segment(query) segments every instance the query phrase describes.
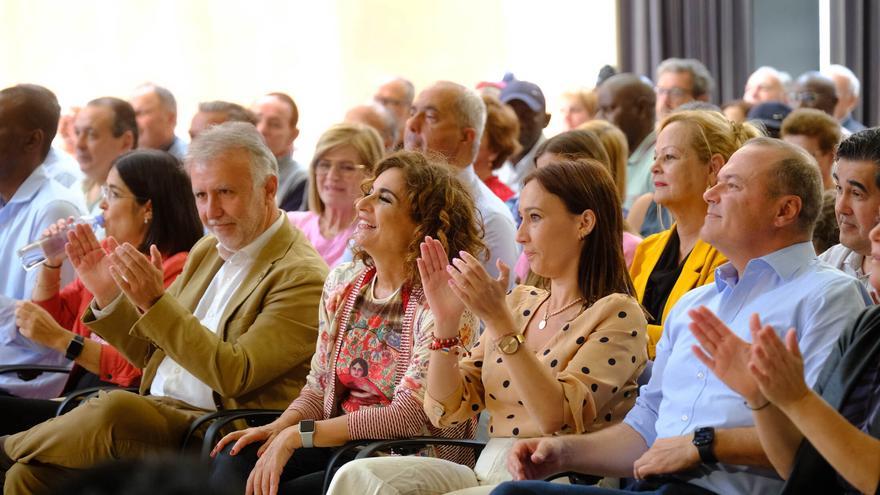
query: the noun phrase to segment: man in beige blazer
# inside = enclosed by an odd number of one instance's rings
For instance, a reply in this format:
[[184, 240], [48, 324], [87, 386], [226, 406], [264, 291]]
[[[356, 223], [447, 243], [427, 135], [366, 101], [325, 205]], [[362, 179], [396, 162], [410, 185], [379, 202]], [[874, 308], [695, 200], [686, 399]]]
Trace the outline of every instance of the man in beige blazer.
[[45, 490], [76, 471], [107, 459], [135, 458], [176, 448], [192, 420], [212, 410], [239, 408], [283, 408], [300, 392], [315, 345], [319, 302], [327, 267], [301, 232], [293, 228], [275, 204], [278, 165], [252, 124], [229, 123], [213, 127], [192, 144], [186, 162], [201, 220], [210, 233], [193, 247], [183, 272], [166, 292], [162, 287], [161, 256], [153, 247], [149, 259], [127, 244], [119, 246], [110, 238], [106, 253], [89, 229], [78, 227], [68, 247], [68, 255], [80, 278], [95, 297], [83, 318], [87, 325], [145, 371], [139, 394], [122, 391], [105, 392], [67, 414], [20, 433], [0, 439], [0, 473], [5, 473], [5, 494], [32, 493]]

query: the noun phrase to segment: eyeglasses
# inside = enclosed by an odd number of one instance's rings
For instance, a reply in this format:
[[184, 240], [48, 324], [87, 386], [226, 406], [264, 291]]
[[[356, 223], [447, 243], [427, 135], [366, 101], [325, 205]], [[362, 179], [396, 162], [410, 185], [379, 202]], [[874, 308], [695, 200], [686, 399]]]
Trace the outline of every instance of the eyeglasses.
[[378, 97], [374, 97], [374, 101], [379, 104], [385, 107], [389, 107], [389, 106], [402, 108], [407, 105], [404, 101], [392, 98], [381, 97], [377, 96]]
[[811, 91], [802, 91], [798, 92], [793, 92], [789, 95], [792, 100], [806, 103], [812, 103], [818, 100], [820, 96], [816, 93]]
[[139, 198], [133, 195], [124, 195], [115, 190], [110, 188], [107, 184], [100, 186], [100, 190], [103, 198], [109, 202], [114, 202], [118, 200], [127, 198], [142, 201], [142, 198]]
[[346, 161], [334, 162], [327, 160], [319, 160], [315, 166], [315, 173], [319, 176], [325, 176], [329, 174], [331, 170], [335, 168], [338, 174], [344, 178], [350, 178], [358, 172], [366, 169], [366, 165], [356, 164]]
[[675, 87], [669, 88], [665, 88], [655, 87], [654, 91], [657, 96], [665, 96], [675, 98], [681, 98], [686, 97], [691, 95], [691, 91], [681, 88]]

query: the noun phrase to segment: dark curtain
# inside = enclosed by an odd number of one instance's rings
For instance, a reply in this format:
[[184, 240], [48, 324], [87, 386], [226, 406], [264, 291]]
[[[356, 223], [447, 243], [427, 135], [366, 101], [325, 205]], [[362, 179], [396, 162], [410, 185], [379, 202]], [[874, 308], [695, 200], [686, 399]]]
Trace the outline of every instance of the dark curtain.
[[831, 62], [845, 66], [851, 69], [861, 82], [861, 99], [853, 114], [856, 119], [870, 126], [876, 126], [880, 121], [880, 4], [875, 0], [831, 0]]
[[632, 72], [654, 78], [654, 70], [661, 61], [669, 57], [694, 58], [703, 62], [715, 79], [715, 86], [710, 99], [717, 104], [742, 97], [744, 86], [753, 65], [752, 34], [752, 0], [618, 0], [619, 68], [621, 72]]

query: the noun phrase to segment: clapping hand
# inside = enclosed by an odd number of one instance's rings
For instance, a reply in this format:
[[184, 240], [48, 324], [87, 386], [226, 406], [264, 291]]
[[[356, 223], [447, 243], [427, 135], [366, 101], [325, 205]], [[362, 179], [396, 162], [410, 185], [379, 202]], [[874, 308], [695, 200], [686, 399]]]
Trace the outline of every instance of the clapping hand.
[[111, 262], [109, 271], [113, 279], [120, 289], [124, 292], [131, 302], [143, 311], [147, 311], [161, 298], [164, 293], [162, 262], [162, 257], [155, 245], [150, 245], [150, 258], [148, 258], [128, 242], [110, 251], [109, 257]]
[[[119, 295], [120, 290], [109, 271], [110, 261], [107, 254], [99, 243], [93, 231], [88, 225], [78, 224], [68, 232], [68, 242], [65, 247], [65, 251], [81, 282], [93, 295], [99, 307], [104, 308]], [[108, 237], [107, 242], [108, 249], [113, 249], [118, 245], [114, 238]]]
[[486, 330], [497, 337], [514, 330], [513, 318], [506, 303], [506, 299], [510, 270], [508, 266], [500, 260], [496, 262], [499, 272], [498, 278], [492, 278], [478, 260], [468, 253], [462, 251], [459, 258], [454, 258], [451, 265], [447, 266], [447, 271], [450, 276], [449, 285], [452, 290], [465, 305], [473, 313], [486, 324]]
[[749, 363], [749, 372], [758, 385], [762, 394], [771, 402], [783, 410], [807, 395], [811, 391], [804, 380], [804, 368], [803, 359], [798, 346], [796, 333], [793, 328], [787, 332], [785, 345], [772, 328], [766, 327], [753, 332], [753, 342], [751, 356]]
[[[449, 265], [447, 253], [440, 242], [430, 237], [426, 237], [420, 245], [420, 251], [421, 257], [417, 259], [417, 263], [422, 285], [426, 298], [439, 329], [447, 325], [457, 325], [464, 310], [464, 304], [451, 288], [449, 282], [451, 278], [446, 269]], [[453, 335], [443, 335], [442, 339]]]

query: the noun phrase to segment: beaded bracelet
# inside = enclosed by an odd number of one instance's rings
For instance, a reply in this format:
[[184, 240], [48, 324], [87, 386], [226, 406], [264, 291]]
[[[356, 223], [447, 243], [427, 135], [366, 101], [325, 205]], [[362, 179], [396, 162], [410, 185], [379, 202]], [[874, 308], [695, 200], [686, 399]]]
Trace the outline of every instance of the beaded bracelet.
[[429, 345], [429, 349], [433, 351], [436, 350], [446, 350], [447, 353], [449, 349], [461, 346], [461, 339], [457, 336], [450, 338], [443, 338], [443, 339], [436, 337], [432, 332], [432, 341]]

